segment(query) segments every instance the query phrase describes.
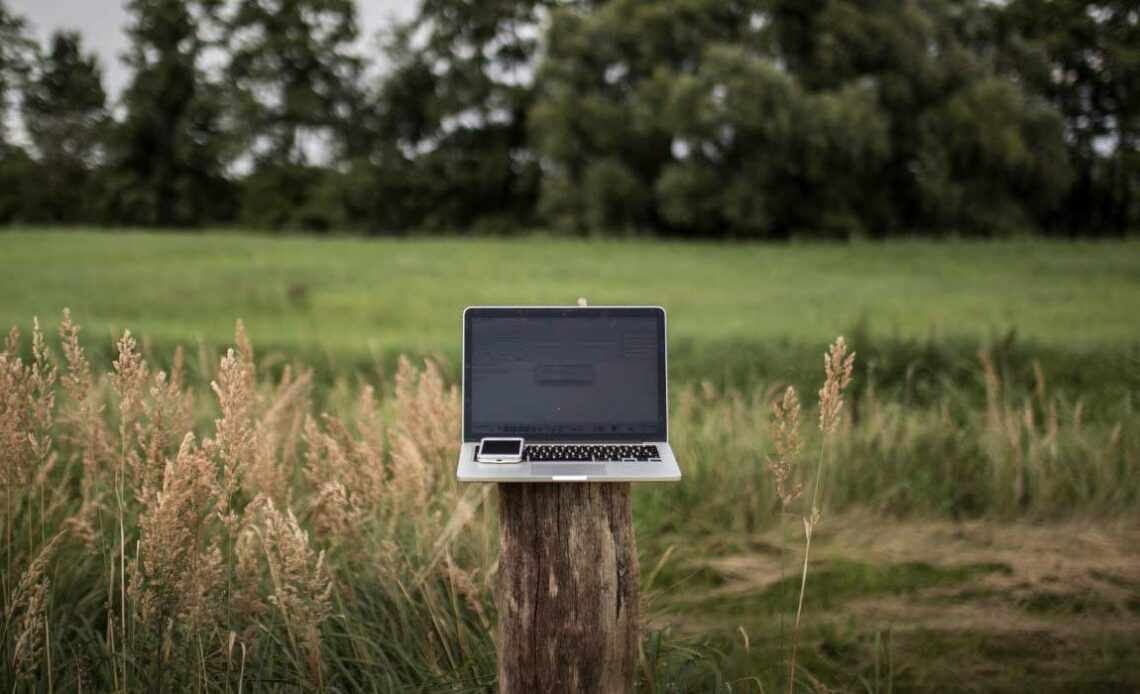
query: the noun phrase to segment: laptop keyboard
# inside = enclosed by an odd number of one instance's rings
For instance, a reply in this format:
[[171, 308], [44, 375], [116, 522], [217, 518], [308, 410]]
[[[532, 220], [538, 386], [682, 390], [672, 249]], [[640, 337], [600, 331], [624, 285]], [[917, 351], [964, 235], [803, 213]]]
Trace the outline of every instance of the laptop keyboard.
[[525, 446], [523, 452], [523, 460], [529, 462], [561, 462], [566, 461], [599, 462], [660, 461], [660, 454], [656, 445], [623, 444], [534, 444]]

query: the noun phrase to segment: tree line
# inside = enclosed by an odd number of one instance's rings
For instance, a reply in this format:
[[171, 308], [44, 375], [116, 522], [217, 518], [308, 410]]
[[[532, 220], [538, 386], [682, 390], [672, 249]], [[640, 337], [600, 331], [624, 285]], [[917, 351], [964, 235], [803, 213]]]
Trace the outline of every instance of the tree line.
[[113, 103], [107, 96], [101, 66], [75, 31], [58, 31], [38, 46], [25, 22], [0, 1], [0, 223], [184, 227], [228, 225], [270, 229], [349, 230], [388, 234], [435, 230], [493, 232], [542, 227], [572, 234], [644, 232], [709, 238], [876, 237], [896, 235], [1123, 234], [1140, 223], [1140, 10], [1134, 1], [956, 0], [423, 0], [414, 17], [390, 26], [375, 49], [362, 47], [354, 0], [129, 0], [129, 85]]

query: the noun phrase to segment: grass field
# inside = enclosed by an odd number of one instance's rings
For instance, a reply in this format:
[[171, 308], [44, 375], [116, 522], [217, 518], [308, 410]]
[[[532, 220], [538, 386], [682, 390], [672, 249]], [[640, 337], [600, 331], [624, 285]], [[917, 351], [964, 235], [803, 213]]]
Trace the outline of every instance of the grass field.
[[110, 336], [128, 327], [161, 343], [222, 343], [231, 338], [235, 318], [243, 319], [252, 338], [266, 349], [313, 349], [365, 355], [370, 349], [457, 352], [461, 308], [477, 304], [567, 304], [584, 295], [594, 304], [654, 304], [667, 308], [671, 337], [679, 342], [788, 341], [821, 344], [858, 323], [881, 338], [945, 337], [987, 340], [1014, 330], [1025, 340], [1055, 347], [1090, 347], [1140, 342], [1140, 241], [1089, 243], [902, 243], [804, 246], [726, 245], [629, 241], [273, 238], [225, 233], [109, 233], [29, 230], [0, 232], [0, 325], [29, 324], [31, 314], [55, 317], [64, 305], [83, 318], [90, 335]]
[[[804, 499], [784, 508], [766, 463], [774, 448], [770, 404], [790, 381], [804, 403], [803, 440], [816, 451], [815, 394], [822, 381], [822, 347], [846, 330], [859, 354], [842, 422], [829, 441], [800, 648], [800, 688], [851, 691], [1135, 691], [1140, 682], [1140, 299], [1140, 242], [773, 246], [554, 240], [380, 240], [23, 230], [0, 233], [0, 321], [22, 326], [24, 342], [0, 356], [0, 472], [4, 473], [2, 686], [7, 689], [223, 690], [277, 688], [450, 691], [485, 689], [493, 684], [495, 508], [492, 488], [454, 483], [455, 396], [446, 379], [454, 379], [461, 307], [481, 303], [653, 303], [670, 311], [671, 435], [686, 478], [678, 485], [638, 485], [633, 506], [647, 613], [638, 686], [662, 691], [783, 691], [803, 546]], [[370, 361], [402, 352], [441, 354], [453, 364], [440, 372], [410, 363], [377, 372]], [[76, 344], [54, 339], [63, 306], [72, 308], [92, 373], [75, 368]], [[28, 337], [34, 314], [49, 338], [38, 354]], [[143, 339], [139, 350], [113, 348], [124, 327]], [[233, 335], [237, 318], [244, 319], [253, 347]], [[796, 467], [795, 478], [810, 481], [815, 458]], [[189, 363], [176, 366], [171, 351], [186, 344]], [[218, 359], [236, 341], [236, 356]]]

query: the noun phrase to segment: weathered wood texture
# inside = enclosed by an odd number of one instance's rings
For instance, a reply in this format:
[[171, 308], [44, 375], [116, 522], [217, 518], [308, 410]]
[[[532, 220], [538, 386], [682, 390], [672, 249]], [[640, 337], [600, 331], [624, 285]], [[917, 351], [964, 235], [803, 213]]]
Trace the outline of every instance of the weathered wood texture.
[[499, 483], [500, 549], [498, 594], [499, 628], [497, 647], [499, 691], [505, 694], [544, 692], [629, 692], [633, 691], [638, 643], [638, 563], [632, 520], [631, 488], [629, 483]]

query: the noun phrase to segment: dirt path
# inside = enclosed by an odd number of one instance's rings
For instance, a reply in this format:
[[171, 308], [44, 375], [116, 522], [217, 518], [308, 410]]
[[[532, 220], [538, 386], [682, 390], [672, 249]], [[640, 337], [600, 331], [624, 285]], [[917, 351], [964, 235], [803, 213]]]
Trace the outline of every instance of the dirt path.
[[930, 523], [908, 525], [877, 535], [846, 529], [834, 536], [834, 550], [862, 555], [881, 562], [919, 561], [942, 567], [963, 564], [991, 564], [1009, 569], [986, 573], [960, 585], [930, 588], [911, 595], [854, 600], [844, 610], [866, 620], [880, 620], [912, 627], [981, 628], [992, 631], [1035, 629], [1063, 630], [1116, 627], [1140, 628], [1140, 527], [1087, 522], [1055, 525], [971, 523], [960, 524]]
[[[870, 516], [852, 515], [825, 520], [814, 541], [805, 620], [805, 639], [813, 668], [858, 689], [883, 658], [881, 642], [888, 633], [896, 682], [902, 689], [1015, 691], [1027, 688], [1074, 691], [1140, 691], [1140, 523], [1088, 521], [1040, 524], [982, 522], [896, 522]], [[686, 551], [679, 575], [696, 577], [664, 591], [658, 619], [690, 633], [718, 633], [744, 628], [756, 642], [775, 649], [781, 648], [774, 625], [793, 607], [803, 549], [792, 541], [784, 548], [785, 581], [781, 590], [779, 533], [771, 530], [734, 552], [732, 543], [702, 545], [708, 556]]]

